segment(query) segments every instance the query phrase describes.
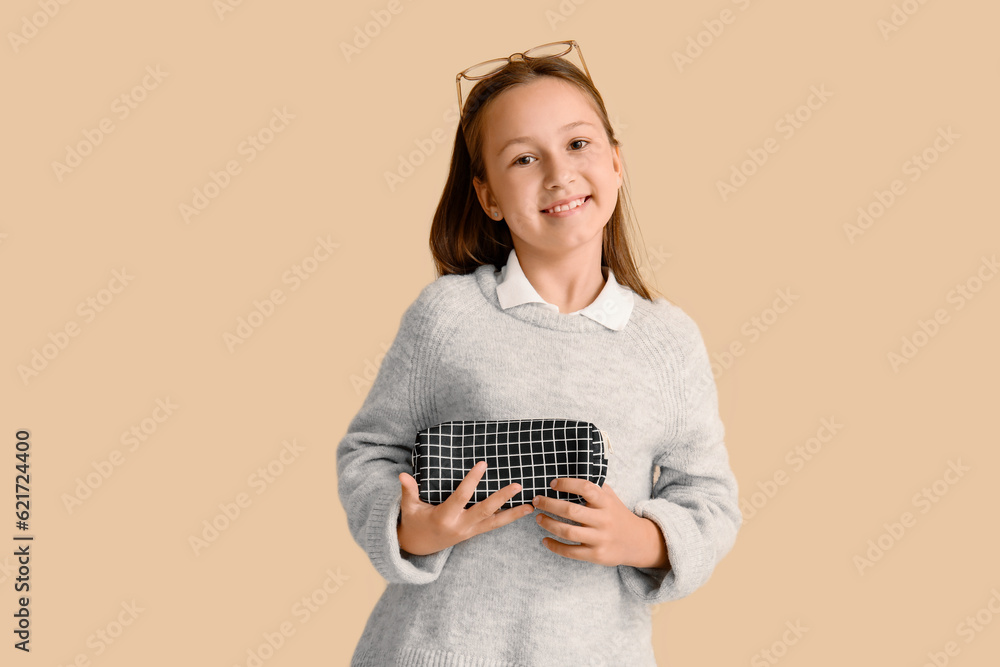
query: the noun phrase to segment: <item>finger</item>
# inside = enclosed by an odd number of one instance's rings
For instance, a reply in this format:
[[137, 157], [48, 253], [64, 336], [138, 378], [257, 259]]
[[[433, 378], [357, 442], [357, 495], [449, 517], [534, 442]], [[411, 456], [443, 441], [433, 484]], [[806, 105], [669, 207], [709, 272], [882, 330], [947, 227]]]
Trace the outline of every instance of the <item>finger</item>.
[[532, 514], [534, 509], [529, 503], [501, 511], [497, 511], [506, 501], [521, 491], [520, 484], [513, 484], [493, 494], [488, 498], [478, 503], [468, 510], [467, 516], [480, 517], [478, 522], [473, 530], [477, 534], [491, 530], [510, 523], [518, 519]]
[[587, 502], [588, 506], [599, 506], [601, 503], [601, 498], [602, 488], [596, 484], [588, 480], [577, 478], [555, 478], [551, 484], [551, 488], [561, 492], [580, 495]]
[[589, 524], [594, 518], [593, 513], [596, 508], [590, 508], [577, 503], [566, 500], [557, 499], [541, 495], [537, 495], [533, 500], [534, 507], [545, 512], [582, 524]]
[[471, 499], [486, 469], [487, 465], [485, 461], [478, 461], [472, 468], [455, 490], [443, 503], [453, 507], [464, 508]]
[[617, 495], [612, 487], [609, 483], [605, 482], [601, 488], [601, 493], [612, 497], [617, 499]]
[[576, 545], [568, 545], [551, 538], [546, 538], [542, 541], [544, 546], [555, 554], [568, 558], [582, 561], [587, 560], [586, 555], [586, 551], [587, 547]]
[[400, 473], [398, 477], [400, 481], [402, 489], [401, 494], [401, 504], [411, 505], [414, 501], [421, 502], [415, 479], [407, 473]]
[[[523, 490], [519, 483], [513, 483], [499, 490], [492, 494], [487, 498], [471, 507], [469, 511], [474, 513], [482, 519], [488, 519], [494, 515], [505, 503]], [[524, 511], [520, 506], [516, 508], [510, 508], [505, 511], [516, 510]]]
[[533, 507], [529, 504], [524, 504], [498, 512], [492, 515], [492, 527], [498, 527], [528, 516], [534, 513]]
[[536, 519], [539, 526], [556, 537], [586, 545], [593, 544], [593, 541], [599, 537], [599, 531], [591, 527], [566, 523], [540, 513]]

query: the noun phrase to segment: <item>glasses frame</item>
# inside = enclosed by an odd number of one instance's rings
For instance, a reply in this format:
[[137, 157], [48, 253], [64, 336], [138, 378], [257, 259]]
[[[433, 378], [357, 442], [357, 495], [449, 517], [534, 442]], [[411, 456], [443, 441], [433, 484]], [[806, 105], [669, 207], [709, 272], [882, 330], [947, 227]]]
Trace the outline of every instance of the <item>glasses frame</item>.
[[[468, 67], [456, 75], [456, 85], [459, 103], [459, 110], [460, 118], [464, 113], [464, 108], [467, 100], [463, 99], [462, 88], [462, 80], [477, 82], [495, 75], [511, 62], [550, 58], [563, 58], [575, 49], [587, 78], [593, 81], [579, 45], [575, 40], [565, 40], [538, 45], [523, 52], [514, 53], [507, 57], [487, 60]], [[532, 57], [529, 53], [555, 45], [563, 45], [567, 48], [560, 53]], [[481, 75], [469, 76], [468, 72], [490, 63], [496, 63], [496, 68], [486, 74]]]

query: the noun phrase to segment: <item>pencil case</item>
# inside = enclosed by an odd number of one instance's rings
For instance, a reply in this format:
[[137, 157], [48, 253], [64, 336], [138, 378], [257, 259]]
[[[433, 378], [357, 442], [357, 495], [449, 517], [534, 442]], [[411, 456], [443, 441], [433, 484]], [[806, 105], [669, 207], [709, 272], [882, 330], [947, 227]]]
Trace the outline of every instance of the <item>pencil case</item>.
[[457, 420], [440, 423], [417, 432], [412, 454], [412, 463], [421, 501], [435, 505], [443, 503], [455, 490], [478, 461], [486, 461], [487, 467], [466, 509], [511, 483], [520, 483], [523, 489], [500, 508], [505, 509], [530, 503], [536, 494], [584, 505], [585, 501], [580, 495], [552, 489], [549, 484], [557, 477], [583, 478], [603, 487], [608, 468], [606, 447], [611, 447], [607, 437], [594, 423], [573, 419], [540, 418], [507, 420]]

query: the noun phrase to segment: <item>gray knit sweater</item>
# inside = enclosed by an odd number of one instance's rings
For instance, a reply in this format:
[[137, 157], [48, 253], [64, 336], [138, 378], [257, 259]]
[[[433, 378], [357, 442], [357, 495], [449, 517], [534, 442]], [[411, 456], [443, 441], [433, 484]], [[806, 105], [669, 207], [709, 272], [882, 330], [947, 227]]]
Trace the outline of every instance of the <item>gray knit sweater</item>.
[[[588, 318], [556, 312], [534, 302], [502, 310], [495, 292], [500, 272], [484, 264], [468, 275], [443, 275], [426, 286], [402, 316], [398, 333], [385, 355], [372, 388], [337, 448], [338, 493], [353, 537], [388, 583], [366, 624], [351, 663], [352, 667], [549, 667], [589, 665], [655, 667], [651, 638], [651, 605], [684, 597], [706, 582], [718, 562], [730, 551], [742, 521], [707, 352], [697, 324], [679, 307], [659, 297], [651, 302], [636, 295], [634, 310], [625, 329], [615, 332]], [[419, 430], [447, 420], [566, 418], [593, 422], [612, 441], [607, 480], [626, 507], [658, 524], [667, 544], [671, 569], [602, 566], [557, 555], [541, 544], [550, 533], [528, 516], [425, 557], [401, 551], [396, 531], [401, 499], [399, 472], [410, 472], [412, 444]]]

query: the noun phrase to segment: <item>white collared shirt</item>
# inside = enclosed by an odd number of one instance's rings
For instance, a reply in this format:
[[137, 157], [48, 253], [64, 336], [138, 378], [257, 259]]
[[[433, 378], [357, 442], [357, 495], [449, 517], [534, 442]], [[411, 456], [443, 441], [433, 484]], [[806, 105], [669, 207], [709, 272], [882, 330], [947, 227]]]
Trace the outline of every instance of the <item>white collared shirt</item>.
[[[612, 270], [608, 266], [608, 274], [604, 287], [593, 302], [582, 309], [566, 315], [582, 315], [590, 318], [613, 330], [624, 329], [634, 306], [634, 296], [632, 291], [621, 285], [616, 281]], [[497, 286], [497, 294], [501, 307], [505, 309], [528, 302], [538, 302], [559, 313], [559, 306], [547, 302], [540, 296], [528, 280], [520, 266], [514, 249], [512, 247]]]

